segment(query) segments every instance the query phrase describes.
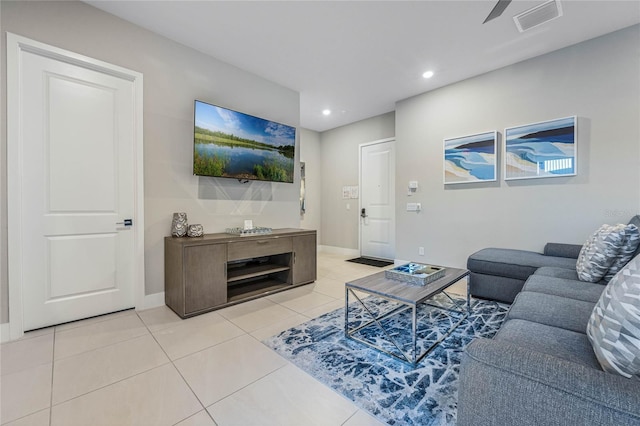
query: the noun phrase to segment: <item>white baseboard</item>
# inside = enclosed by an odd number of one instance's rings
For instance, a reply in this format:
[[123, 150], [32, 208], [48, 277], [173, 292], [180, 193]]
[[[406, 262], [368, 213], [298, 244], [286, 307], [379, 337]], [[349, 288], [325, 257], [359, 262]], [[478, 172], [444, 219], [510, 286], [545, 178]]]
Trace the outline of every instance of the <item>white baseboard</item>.
[[359, 249], [353, 249], [338, 247], [322, 245], [318, 245], [318, 251], [326, 253], [339, 255], [352, 256], [356, 257], [360, 255]]
[[9, 323], [3, 323], [1, 324], [0, 325], [0, 343], [4, 343], [9, 341], [11, 340], [10, 335], [10, 328]]
[[145, 295], [144, 300], [143, 298], [142, 306], [137, 306], [136, 309], [137, 311], [149, 309], [165, 305], [165, 292], [159, 292], [161, 293], [156, 293], [148, 295]]
[[409, 263], [411, 263], [411, 261], [399, 259], [394, 259], [394, 265], [396, 266], [403, 265]]

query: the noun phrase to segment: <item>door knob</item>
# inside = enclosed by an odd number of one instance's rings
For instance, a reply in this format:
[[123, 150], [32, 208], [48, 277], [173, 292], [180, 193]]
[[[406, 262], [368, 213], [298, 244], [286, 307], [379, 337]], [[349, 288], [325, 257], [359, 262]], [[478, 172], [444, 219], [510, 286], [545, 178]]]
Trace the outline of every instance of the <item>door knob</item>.
[[116, 225], [131, 226], [133, 225], [132, 219], [125, 219], [121, 222], [116, 222]]

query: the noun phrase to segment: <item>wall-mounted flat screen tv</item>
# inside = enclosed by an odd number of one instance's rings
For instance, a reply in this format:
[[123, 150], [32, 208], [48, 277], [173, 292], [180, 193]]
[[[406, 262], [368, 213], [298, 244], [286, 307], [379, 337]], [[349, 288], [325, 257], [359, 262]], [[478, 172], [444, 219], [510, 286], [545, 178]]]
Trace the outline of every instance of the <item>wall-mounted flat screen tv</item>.
[[194, 118], [194, 152], [193, 171], [194, 175], [233, 178], [241, 180], [255, 180], [294, 183], [295, 128], [271, 121], [221, 107], [196, 100]]

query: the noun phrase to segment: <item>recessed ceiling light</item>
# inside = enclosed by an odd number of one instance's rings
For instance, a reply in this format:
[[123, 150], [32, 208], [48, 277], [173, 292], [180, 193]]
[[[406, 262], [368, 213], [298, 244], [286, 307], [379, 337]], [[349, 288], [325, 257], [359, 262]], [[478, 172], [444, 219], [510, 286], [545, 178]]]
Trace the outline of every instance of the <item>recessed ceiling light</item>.
[[434, 72], [432, 71], [427, 71], [422, 74], [423, 78], [427, 79], [432, 77], [434, 74]]
[[331, 110], [327, 109], [324, 109], [322, 112], [323, 115], [327, 116], [331, 114]]

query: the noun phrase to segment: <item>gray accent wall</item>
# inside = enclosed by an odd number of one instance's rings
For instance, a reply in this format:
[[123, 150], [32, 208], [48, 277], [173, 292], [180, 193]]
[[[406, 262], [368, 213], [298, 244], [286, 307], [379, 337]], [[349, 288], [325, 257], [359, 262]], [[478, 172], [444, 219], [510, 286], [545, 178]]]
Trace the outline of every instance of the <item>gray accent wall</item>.
[[[548, 241], [582, 244], [601, 224], [627, 222], [640, 208], [640, 25], [619, 31], [399, 102], [396, 106], [397, 186], [397, 258], [460, 267], [464, 267], [470, 254], [484, 247], [502, 247], [540, 251]], [[501, 165], [498, 181], [494, 183], [443, 185], [443, 139], [496, 130], [503, 136], [504, 128], [574, 115], [578, 115], [578, 174], [574, 177], [503, 181]], [[419, 180], [418, 193], [409, 198], [405, 191], [409, 180]], [[421, 202], [423, 210], [418, 214], [405, 211], [406, 202]], [[425, 256], [418, 256], [418, 247], [425, 247]]]
[[[242, 184], [235, 180], [196, 177], [192, 175], [193, 125], [193, 100], [198, 99], [293, 126], [299, 127], [299, 93], [247, 72], [157, 35], [81, 2], [19, 2], [1, 1], [0, 5], [2, 38], [1, 70], [6, 71], [6, 31], [144, 73], [145, 276], [146, 295], [164, 291], [164, 269], [163, 238], [170, 234], [172, 212], [183, 211], [188, 213], [189, 223], [202, 223], [206, 232], [222, 232], [226, 227], [241, 226], [244, 219], [252, 219], [255, 225], [273, 227], [299, 227], [299, 170], [293, 184], [255, 182]], [[6, 175], [4, 171], [0, 188], [2, 204], [0, 275], [0, 323], [8, 321], [6, 238], [7, 224]], [[1, 108], [1, 169], [6, 171], [6, 98], [3, 94]], [[6, 93], [6, 78], [2, 75], [2, 94]], [[300, 154], [297, 149], [296, 165]]]
[[322, 179], [322, 221], [321, 225], [322, 233], [321, 245], [352, 249], [358, 249], [359, 222], [358, 199], [342, 199], [342, 186], [355, 186], [359, 184], [359, 145], [383, 139], [392, 138], [395, 134], [395, 112], [390, 112], [385, 114], [334, 129], [321, 133], [322, 163], [321, 173]]

